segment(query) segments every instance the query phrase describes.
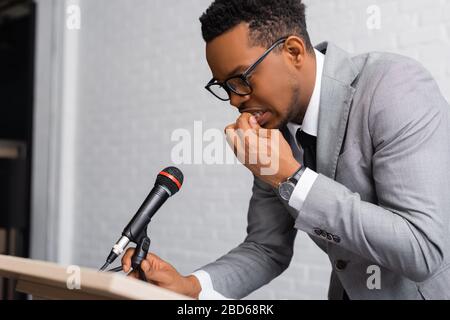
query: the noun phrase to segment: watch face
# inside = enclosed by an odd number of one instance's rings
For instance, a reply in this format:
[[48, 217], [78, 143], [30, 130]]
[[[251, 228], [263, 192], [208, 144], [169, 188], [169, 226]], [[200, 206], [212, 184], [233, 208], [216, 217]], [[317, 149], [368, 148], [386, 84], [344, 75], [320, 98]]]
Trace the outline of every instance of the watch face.
[[280, 195], [283, 200], [287, 201], [290, 199], [291, 195], [294, 190], [295, 186], [290, 182], [283, 182], [279, 187], [279, 191]]

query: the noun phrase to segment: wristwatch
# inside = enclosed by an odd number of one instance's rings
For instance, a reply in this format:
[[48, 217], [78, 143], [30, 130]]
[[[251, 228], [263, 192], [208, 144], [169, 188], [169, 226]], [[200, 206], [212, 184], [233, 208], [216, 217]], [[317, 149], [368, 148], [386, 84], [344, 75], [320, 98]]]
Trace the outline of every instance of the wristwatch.
[[285, 181], [280, 183], [278, 187], [278, 190], [280, 195], [283, 200], [288, 201], [289, 201], [290, 198], [300, 178], [306, 169], [303, 165], [294, 174]]

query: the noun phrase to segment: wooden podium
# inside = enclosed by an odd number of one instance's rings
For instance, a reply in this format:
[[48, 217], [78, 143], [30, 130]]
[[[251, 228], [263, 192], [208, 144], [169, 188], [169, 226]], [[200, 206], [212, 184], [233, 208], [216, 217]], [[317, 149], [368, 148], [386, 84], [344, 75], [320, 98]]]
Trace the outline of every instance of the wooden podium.
[[52, 263], [8, 256], [0, 255], [0, 277], [6, 278], [16, 281], [16, 291], [32, 295], [33, 299], [98, 300], [122, 299], [127, 300], [186, 300], [191, 298], [173, 292], [123, 275], [111, 273], [102, 273], [90, 268], [66, 267]]

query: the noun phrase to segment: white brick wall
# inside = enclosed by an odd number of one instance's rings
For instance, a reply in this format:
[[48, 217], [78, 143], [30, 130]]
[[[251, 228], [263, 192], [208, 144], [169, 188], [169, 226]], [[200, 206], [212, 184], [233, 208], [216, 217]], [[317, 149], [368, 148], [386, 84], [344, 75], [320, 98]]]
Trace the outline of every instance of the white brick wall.
[[[75, 215], [72, 263], [95, 267], [101, 265], [112, 244], [151, 188], [158, 170], [170, 163], [171, 133], [176, 127], [192, 130], [194, 121], [202, 119], [204, 128], [222, 128], [233, 121], [238, 114], [227, 105], [214, 100], [202, 87], [211, 76], [205, 58], [198, 17], [209, 6], [210, 0], [183, 1], [167, 0], [81, 0], [82, 22], [79, 38], [79, 83], [76, 131]], [[398, 52], [418, 59], [434, 74], [445, 96], [450, 100], [450, 0], [371, 0], [309, 0], [307, 14], [310, 33], [313, 43], [329, 40], [352, 52], [358, 53], [373, 50]], [[170, 262], [184, 274], [221, 256], [245, 238], [246, 216], [251, 185], [251, 175], [241, 166], [224, 166], [188, 165], [180, 167], [185, 174], [185, 183], [182, 191], [167, 202], [154, 219], [151, 226], [152, 250]], [[294, 258], [290, 267], [284, 274], [250, 296], [250, 298], [305, 299], [325, 299], [330, 269], [327, 257], [319, 251], [304, 233], [298, 233]], [[377, 4], [381, 10], [381, 29], [369, 31], [366, 26], [367, 6]]]

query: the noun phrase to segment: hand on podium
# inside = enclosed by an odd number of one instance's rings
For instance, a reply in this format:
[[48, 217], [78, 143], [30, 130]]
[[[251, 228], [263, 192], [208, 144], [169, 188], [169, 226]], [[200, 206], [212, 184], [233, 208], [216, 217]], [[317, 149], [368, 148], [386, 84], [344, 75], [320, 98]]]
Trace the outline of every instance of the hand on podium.
[[[151, 253], [149, 253], [146, 258], [141, 264], [141, 268], [145, 274], [148, 282], [163, 288], [197, 299], [200, 293], [201, 289], [200, 283], [196, 277], [192, 275], [188, 276], [182, 276], [173, 266], [156, 255]], [[128, 248], [122, 258], [122, 263], [123, 271], [127, 273], [131, 268], [131, 259], [135, 249], [133, 248]], [[139, 275], [138, 271], [132, 271], [129, 276], [139, 279]]]

